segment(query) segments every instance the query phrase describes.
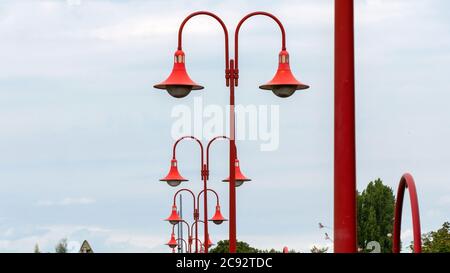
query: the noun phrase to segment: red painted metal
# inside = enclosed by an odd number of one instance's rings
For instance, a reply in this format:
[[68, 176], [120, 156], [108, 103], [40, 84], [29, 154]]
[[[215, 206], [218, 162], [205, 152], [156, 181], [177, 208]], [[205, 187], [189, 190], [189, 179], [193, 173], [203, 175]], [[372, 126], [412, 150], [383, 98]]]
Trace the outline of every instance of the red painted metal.
[[210, 236], [208, 236], [207, 244], [207, 248], [209, 248], [215, 244], [210, 240]]
[[398, 187], [396, 203], [395, 208], [394, 225], [393, 236], [393, 253], [399, 253], [401, 250], [401, 238], [400, 240], [401, 230], [402, 214], [404, 194], [406, 188], [408, 188], [410, 198], [411, 206], [414, 239], [414, 243], [413, 247], [414, 253], [421, 253], [422, 251], [421, 232], [420, 217], [418, 201], [417, 193], [415, 183], [412, 175], [408, 174], [403, 175], [401, 179]]
[[357, 251], [356, 208], [356, 167], [355, 134], [355, 108], [354, 85], [354, 46], [353, 11], [353, 0], [335, 0], [335, 91], [334, 152], [334, 253], [354, 253]]
[[283, 253], [289, 253], [289, 250], [287, 246], [286, 245], [283, 249]]
[[[208, 233], [208, 217], [207, 208], [208, 210], [207, 201], [207, 176], [206, 165], [204, 161], [204, 150], [203, 145], [199, 139], [193, 136], [185, 136], [180, 138], [175, 142], [175, 143], [173, 147], [173, 159], [177, 158], [176, 157], [176, 149], [178, 145], [182, 140], [189, 139], [195, 140], [199, 145], [200, 146], [201, 160], [201, 178], [203, 182], [203, 191], [205, 191], [204, 196], [204, 219], [205, 241], [206, 241]], [[196, 237], [198, 237], [198, 232], [196, 227]], [[196, 246], [196, 251], [197, 249], [197, 244]]]
[[233, 75], [230, 79], [230, 86], [229, 84], [230, 92], [230, 126], [229, 157], [229, 175], [230, 179], [229, 188], [229, 250], [230, 253], [236, 253], [237, 246], [236, 223], [236, 198], [235, 175], [235, 169], [234, 164], [236, 157], [235, 130], [235, 81], [236, 77], [234, 60], [230, 60], [230, 74]]
[[166, 245], [167, 245], [171, 248], [173, 249], [178, 246], [177, 240], [175, 238], [175, 234], [173, 233], [172, 232], [171, 237], [169, 241]]
[[[167, 79], [161, 83], [153, 86], [154, 88], [167, 90], [173, 96], [177, 98], [181, 98], [187, 96], [191, 90], [199, 90], [204, 88], [203, 86], [199, 85], [192, 80], [189, 76], [186, 70], [185, 63], [185, 53], [181, 50], [177, 50], [174, 55], [174, 65], [171, 73]], [[184, 92], [178, 93], [171, 93], [174, 92], [172, 88], [183, 88]]]
[[168, 221], [173, 225], [175, 225], [182, 221], [182, 220], [177, 211], [177, 206], [173, 204], [172, 209], [170, 216], [164, 221]]
[[[230, 89], [230, 114], [229, 173], [229, 198], [230, 202], [229, 211], [229, 231], [230, 253], [236, 252], [236, 181], [235, 177], [236, 171], [235, 163], [236, 159], [235, 132], [235, 100], [234, 89], [238, 84], [239, 73], [238, 64], [238, 41], [239, 31], [243, 23], [249, 18], [258, 15], [266, 16], [272, 18], [278, 25], [281, 31], [282, 45], [280, 59], [284, 58], [283, 64], [279, 66], [279, 69], [271, 85], [264, 85], [261, 87], [268, 88], [271, 86], [275, 94], [279, 96], [286, 97], [294, 86], [295, 90], [308, 88], [307, 86], [297, 81], [290, 71], [289, 65], [285, 64], [286, 57], [288, 57], [286, 50], [286, 41], [284, 28], [280, 20], [270, 13], [260, 11], [251, 13], [242, 18], [238, 24], [235, 31], [235, 60], [229, 59], [229, 52], [228, 31], [223, 21], [216, 15], [210, 12], [204, 11], [200, 11], [191, 14], [185, 18], [180, 27], [178, 33], [178, 50], [182, 51], [182, 34], [185, 24], [193, 17], [200, 15], [206, 15], [212, 17], [218, 21], [224, 30], [225, 38], [225, 72], [226, 84]], [[208, 175], [209, 167], [207, 163], [206, 168], [202, 163], [202, 170], [205, 185]], [[182, 95], [190, 92], [183, 90]], [[206, 202], [206, 193], [205, 195], [205, 204]], [[205, 241], [207, 245], [206, 236]], [[284, 87], [279, 89], [280, 86]]]
[[[185, 188], [178, 190], [174, 195], [173, 200], [173, 204], [175, 207], [176, 203], [176, 198], [178, 194], [184, 191], [189, 192], [193, 198], [193, 208], [194, 212], [193, 213], [193, 217], [194, 221], [197, 221], [199, 218], [198, 203], [196, 203], [196, 201], [195, 194], [190, 190]], [[195, 234], [195, 238], [198, 238], [198, 229], [196, 226]], [[198, 250], [198, 246], [196, 242], [195, 248], [195, 252], [199, 251]]]
[[[252, 180], [244, 176], [240, 169], [240, 166], [238, 158], [237, 160], [236, 158], [234, 166], [235, 170], [235, 183], [236, 187], [238, 187], [242, 185], [245, 182], [251, 181]], [[229, 182], [230, 180], [230, 178], [229, 177], [221, 181], [225, 182]]]
[[170, 185], [174, 187], [179, 185], [181, 182], [188, 181], [188, 180], [181, 176], [178, 170], [177, 165], [177, 161], [176, 159], [172, 159], [171, 162], [171, 166], [169, 172], [164, 178], [160, 179], [160, 181], [163, 181]]
[[[183, 136], [176, 141], [173, 146], [173, 150], [172, 159], [175, 160], [176, 160], [176, 149], [181, 141], [186, 140], [195, 140], [198, 144], [200, 148], [200, 153], [201, 157], [200, 164], [201, 164], [200, 168], [203, 169], [204, 161], [204, 150], [203, 145], [199, 139], [193, 136]], [[203, 179], [203, 172], [201, 172], [201, 176]]]
[[225, 24], [220, 17], [210, 12], [206, 11], [199, 11], [191, 14], [184, 19], [179, 28], [178, 35], [178, 50], [182, 50], [182, 34], [185, 24], [192, 18], [199, 15], [206, 15], [211, 17], [215, 19], [220, 24], [223, 29], [225, 38], [225, 71], [226, 85], [228, 88], [229, 84], [230, 75], [229, 66], [229, 47], [228, 34], [228, 30]]
[[309, 86], [298, 81], [292, 73], [290, 67], [289, 60], [289, 56], [288, 52], [284, 50], [280, 52], [279, 57], [279, 65], [276, 73], [272, 80], [265, 84], [260, 86], [261, 89], [273, 91], [277, 96], [285, 98], [290, 96], [297, 90], [301, 90], [308, 89]]
[[235, 48], [234, 46], [235, 54], [235, 60], [236, 64], [234, 73], [231, 74], [235, 76], [236, 80], [234, 85], [238, 86], [239, 69], [238, 65], [239, 57], [239, 32], [242, 25], [246, 20], [252, 17], [257, 15], [261, 15], [266, 16], [274, 20], [278, 25], [280, 29], [281, 33], [281, 39], [282, 41], [281, 50], [284, 51], [286, 50], [286, 39], [285, 30], [280, 20], [275, 16], [269, 13], [260, 11], [256, 11], [258, 12], [254, 12], [250, 13], [242, 18], [238, 24], [235, 31]]
[[227, 221], [227, 219], [223, 217], [223, 216], [220, 210], [220, 206], [218, 204], [216, 207], [216, 211], [213, 217], [209, 220], [218, 225], [222, 224], [225, 221]]
[[190, 247], [186, 241], [185, 239], [181, 238], [177, 238], [176, 240], [178, 244], [179, 242], [180, 241], [185, 244], [185, 248], [188, 253], [192, 252], [190, 251]]

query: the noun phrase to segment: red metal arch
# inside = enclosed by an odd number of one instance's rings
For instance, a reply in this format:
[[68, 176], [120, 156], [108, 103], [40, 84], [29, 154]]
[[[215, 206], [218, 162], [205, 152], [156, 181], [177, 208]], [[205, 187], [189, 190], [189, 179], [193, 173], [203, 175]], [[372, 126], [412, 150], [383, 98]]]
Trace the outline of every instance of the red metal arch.
[[422, 245], [421, 240], [421, 231], [419, 210], [417, 194], [415, 183], [413, 178], [411, 174], [408, 173], [403, 175], [400, 181], [397, 193], [397, 197], [395, 207], [394, 225], [393, 238], [393, 247], [392, 249], [393, 253], [399, 253], [401, 249], [400, 244], [400, 236], [402, 217], [402, 213], [404, 194], [406, 188], [408, 188], [409, 193], [410, 197], [412, 216], [413, 225], [414, 243], [413, 249], [415, 253], [421, 253], [422, 249], [421, 248]]

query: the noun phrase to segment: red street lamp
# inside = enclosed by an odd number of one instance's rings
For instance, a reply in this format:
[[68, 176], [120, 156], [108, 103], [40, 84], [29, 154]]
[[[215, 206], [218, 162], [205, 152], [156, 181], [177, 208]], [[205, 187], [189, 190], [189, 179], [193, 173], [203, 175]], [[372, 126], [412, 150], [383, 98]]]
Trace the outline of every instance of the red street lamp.
[[176, 98], [182, 98], [186, 96], [193, 90], [199, 90], [205, 88], [199, 85], [192, 81], [187, 72], [185, 66], [185, 53], [181, 50], [176, 50], [174, 57], [174, 64], [173, 69], [171, 73], [167, 79], [163, 82], [154, 86], [154, 88], [163, 89], [167, 90], [170, 95]]
[[164, 221], [168, 221], [173, 225], [179, 224], [178, 223], [182, 220], [177, 211], [177, 208], [175, 204], [172, 206], [172, 210], [170, 216]]
[[[274, 20], [278, 25], [281, 31], [282, 43], [278, 70], [273, 79], [267, 84], [260, 86], [261, 89], [272, 90], [276, 96], [285, 98], [291, 96], [295, 91], [310, 88], [295, 79], [291, 72], [289, 64], [289, 56], [286, 49], [286, 44], [285, 31], [281, 22], [272, 14], [265, 12], [254, 12], [247, 15], [240, 20], [235, 30], [234, 59], [229, 59], [229, 50], [228, 31], [226, 26], [222, 20], [216, 15], [210, 12], [204, 11], [200, 11], [191, 14], [185, 18], [180, 27], [178, 33], [178, 44], [174, 69], [169, 79], [162, 83], [153, 87], [167, 90], [172, 96], [179, 97], [183, 97], [189, 94], [191, 90], [197, 90], [203, 88], [195, 83], [187, 76], [184, 64], [184, 55], [182, 52], [182, 32], [185, 25], [191, 18], [200, 15], [206, 15], [215, 19], [223, 28], [225, 39], [225, 73], [226, 85], [229, 89], [230, 97], [229, 101], [230, 109], [230, 131], [229, 162], [229, 199], [230, 203], [229, 210], [229, 231], [230, 253], [236, 252], [236, 185], [236, 170], [235, 163], [236, 159], [235, 136], [235, 96], [234, 91], [238, 84], [239, 75], [238, 62], [238, 53], [239, 31], [243, 23], [249, 18], [258, 15], [266, 16]], [[175, 71], [175, 66], [180, 69]]]
[[175, 239], [175, 235], [172, 231], [171, 237], [169, 241], [166, 245], [167, 245], [171, 248], [173, 249], [178, 246], [177, 240]]
[[165, 182], [169, 185], [173, 187], [174, 187], [178, 186], [181, 182], [188, 181], [188, 180], [182, 177], [179, 172], [177, 166], [177, 161], [176, 159], [172, 159], [171, 162], [169, 173], [163, 178], [159, 180]]
[[[235, 161], [235, 187], [239, 187], [240, 186], [245, 182], [251, 181], [252, 180], [248, 178], [243, 175], [240, 169], [239, 162], [239, 161], [237, 158]], [[230, 178], [229, 177], [221, 181], [225, 182], [229, 182], [230, 180]]]
[[[188, 242], [186, 246], [186, 250], [190, 253], [192, 252], [191, 247], [193, 239], [192, 236], [192, 230], [187, 222], [183, 220], [182, 220], [178, 222], [178, 223], [186, 225], [188, 230]], [[175, 239], [175, 236], [174, 231], [175, 225], [172, 226], [171, 238], [167, 244], [169, 247], [173, 249], [173, 253], [174, 252], [174, 248], [178, 246], [178, 242], [179, 240], [183, 240], [186, 245], [186, 241], [185, 240], [181, 238]]]
[[220, 207], [218, 204], [216, 207], [216, 211], [214, 215], [209, 221], [212, 221], [214, 224], [218, 225], [222, 224], [225, 220], [226, 221], [228, 220], [226, 219], [222, 216], [220, 209]]
[[[174, 195], [173, 199], [172, 212], [169, 218], [165, 219], [173, 225], [175, 225], [181, 222], [186, 222], [178, 215], [177, 209], [176, 202], [178, 194], [184, 191], [188, 192], [193, 198], [193, 209], [194, 207], [193, 217], [194, 221], [190, 229], [191, 233], [188, 229], [188, 235], [192, 236], [193, 229], [195, 224], [195, 239], [198, 239], [198, 223], [200, 222], [204, 224], [205, 240], [203, 241], [207, 242], [207, 248], [209, 248], [208, 242], [209, 235], [207, 225], [208, 225], [207, 220], [203, 221], [199, 219], [199, 213], [200, 199], [201, 195], [208, 191], [213, 193], [216, 197], [216, 213], [211, 219], [215, 224], [219, 225], [225, 221], [228, 221], [222, 215], [220, 211], [220, 201], [219, 196], [215, 190], [209, 189], [203, 190], [199, 192], [197, 196], [189, 189], [184, 188], [177, 191]], [[198, 248], [197, 241], [196, 242], [195, 251], [197, 252]], [[207, 219], [207, 213], [204, 218]], [[203, 205], [207, 207], [207, 204]]]
[[290, 97], [297, 90], [309, 89], [309, 86], [302, 83], [297, 80], [292, 73], [290, 68], [289, 61], [289, 54], [286, 50], [282, 50], [279, 55], [279, 64], [278, 69], [273, 79], [269, 82], [265, 84], [258, 87], [265, 90], [270, 90], [279, 97], [284, 98]]

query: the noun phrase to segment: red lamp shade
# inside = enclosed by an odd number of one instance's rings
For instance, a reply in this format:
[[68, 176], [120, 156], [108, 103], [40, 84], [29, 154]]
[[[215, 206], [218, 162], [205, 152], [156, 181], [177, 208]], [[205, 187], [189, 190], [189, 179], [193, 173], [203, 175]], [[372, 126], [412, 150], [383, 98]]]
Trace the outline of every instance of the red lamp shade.
[[176, 238], [175, 240], [175, 236], [173, 232], [171, 235], [171, 239], [169, 241], [166, 245], [168, 245], [170, 248], [175, 249], [173, 248], [177, 247], [178, 244]]
[[[239, 161], [237, 158], [235, 161], [235, 186], [238, 187], [242, 185], [245, 182], [251, 181], [252, 180], [248, 178], [243, 175], [240, 169], [239, 165]], [[229, 182], [230, 180], [229, 176], [227, 179], [221, 180], [224, 182]]]
[[268, 90], [272, 90], [275, 95], [282, 98], [286, 98], [294, 94], [296, 90], [308, 89], [310, 87], [302, 83], [297, 80], [292, 73], [290, 68], [289, 61], [289, 55], [287, 51], [284, 50], [279, 53], [279, 64], [278, 69], [275, 75], [271, 81], [265, 84], [260, 86], [261, 89]]
[[166, 219], [165, 220], [165, 221], [169, 221], [172, 225], [175, 225], [182, 221], [182, 220], [177, 211], [177, 209], [176, 205], [173, 205], [172, 207], [172, 211], [170, 216]]
[[193, 90], [199, 90], [205, 88], [192, 81], [187, 72], [185, 66], [185, 53], [181, 50], [177, 50], [175, 53], [173, 70], [167, 79], [163, 82], [154, 86], [154, 88], [167, 90], [170, 95], [176, 98], [182, 98], [186, 96]]
[[220, 206], [218, 205], [216, 206], [216, 210], [215, 215], [208, 221], [212, 221], [215, 224], [219, 225], [223, 223], [225, 221], [227, 221], [227, 219], [225, 219], [221, 213], [220, 208]]
[[188, 180], [182, 177], [179, 172], [177, 166], [177, 161], [176, 159], [172, 159], [171, 162], [171, 166], [169, 172], [166, 177], [165, 177], [159, 180], [165, 182], [171, 186], [174, 187], [178, 186], [181, 182], [188, 181]]
[[208, 249], [215, 244], [211, 241], [209, 235], [208, 237], [208, 242], [207, 240], [208, 244], [207, 242], [208, 248]]

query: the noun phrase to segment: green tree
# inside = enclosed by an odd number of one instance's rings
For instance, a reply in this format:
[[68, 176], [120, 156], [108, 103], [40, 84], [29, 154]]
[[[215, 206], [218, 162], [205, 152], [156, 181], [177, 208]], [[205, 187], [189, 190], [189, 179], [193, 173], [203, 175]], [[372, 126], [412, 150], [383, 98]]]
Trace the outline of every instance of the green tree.
[[36, 243], [34, 247], [34, 253], [41, 253], [40, 249], [38, 244]]
[[62, 238], [64, 239], [61, 239], [55, 247], [55, 252], [58, 253], [67, 253], [68, 251], [67, 238]]
[[[237, 253], [282, 253], [282, 251], [274, 249], [264, 249], [266, 250], [259, 249], [252, 247], [247, 243], [243, 241], [237, 241], [237, 245], [236, 250]], [[216, 247], [213, 248], [208, 252], [213, 253], [229, 253], [229, 241], [227, 240], [222, 240], [217, 243]], [[295, 250], [291, 249], [288, 253], [297, 253]]]
[[[236, 252], [239, 253], [258, 253], [259, 251], [258, 249], [251, 247], [248, 243], [241, 241], [237, 241]], [[218, 244], [208, 252], [212, 253], [229, 253], [229, 241], [227, 240], [222, 240], [216, 243]]]
[[365, 190], [357, 195], [357, 207], [358, 213], [357, 217], [358, 231], [358, 245], [363, 251], [367, 251], [366, 246], [369, 242], [374, 241], [378, 242], [380, 245], [382, 253], [388, 253], [392, 252], [392, 244], [391, 237], [387, 235], [392, 234], [395, 202], [395, 197], [391, 188], [383, 184], [382, 179], [378, 179], [370, 182]]
[[[450, 222], [445, 222], [441, 229], [427, 233], [422, 235], [422, 253], [450, 253]], [[410, 247], [413, 251], [413, 243], [411, 243]]]

